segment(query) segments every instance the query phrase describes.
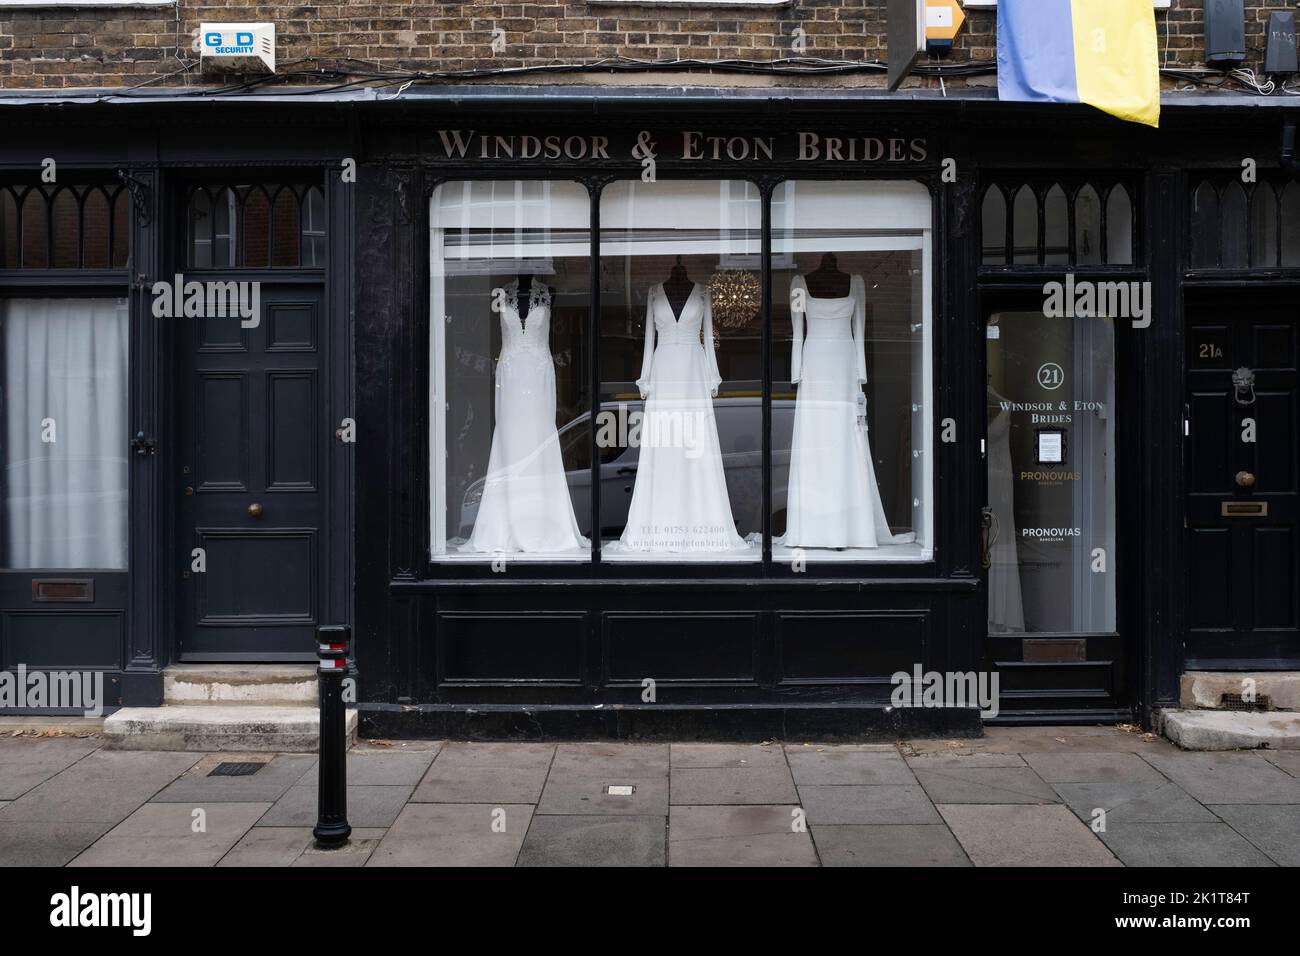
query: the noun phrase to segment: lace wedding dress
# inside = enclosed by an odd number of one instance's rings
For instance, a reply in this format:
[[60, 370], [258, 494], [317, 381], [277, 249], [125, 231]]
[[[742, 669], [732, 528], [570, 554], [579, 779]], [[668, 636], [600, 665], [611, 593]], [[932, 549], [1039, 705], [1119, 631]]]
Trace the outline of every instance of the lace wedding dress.
[[700, 553], [745, 550], [750, 546], [737, 534], [728, 494], [712, 400], [721, 381], [714, 352], [711, 303], [707, 288], [696, 283], [679, 314], [675, 314], [661, 283], [648, 291], [643, 369], [636, 383], [645, 404], [640, 434], [637, 472], [626, 525], [620, 541], [609, 546], [611, 551]]
[[495, 368], [495, 422], [483, 494], [471, 537], [459, 550], [466, 552], [559, 552], [588, 549], [591, 542], [580, 534], [565, 475], [556, 426], [556, 376], [549, 344], [551, 301], [549, 288], [534, 276], [529, 293], [526, 316], [520, 313], [520, 293], [518, 279], [507, 288], [500, 314], [503, 344]]
[[[859, 402], [864, 400], [861, 386], [867, 382], [864, 352], [866, 294], [862, 276], [852, 275], [849, 295], [841, 298], [813, 298], [803, 277], [796, 276], [791, 285], [792, 319], [794, 328], [791, 381], [798, 384], [790, 455], [786, 534], [776, 543], [790, 547], [844, 549], [914, 542], [915, 534], [891, 534], [881, 501], [865, 425], [859, 422]], [[803, 301], [803, 310], [793, 307]]]

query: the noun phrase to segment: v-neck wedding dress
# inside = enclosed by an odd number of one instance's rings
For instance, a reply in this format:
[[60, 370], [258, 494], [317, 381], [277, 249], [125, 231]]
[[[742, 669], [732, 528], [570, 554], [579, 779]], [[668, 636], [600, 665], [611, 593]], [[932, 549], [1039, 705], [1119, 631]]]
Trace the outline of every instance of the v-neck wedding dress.
[[515, 552], [550, 553], [589, 549], [590, 540], [580, 535], [564, 470], [556, 426], [556, 377], [549, 343], [551, 302], [549, 288], [534, 276], [528, 296], [526, 315], [521, 315], [519, 281], [508, 285], [500, 313], [502, 346], [495, 368], [495, 421], [487, 473], [477, 518], [469, 541], [459, 549], [464, 552]]
[[[915, 534], [892, 534], [881, 502], [866, 426], [859, 423], [859, 402], [867, 379], [864, 352], [866, 294], [862, 276], [852, 275], [848, 296], [836, 298], [812, 298], [802, 275], [791, 282], [793, 337], [791, 381], [798, 384], [790, 455], [786, 534], [776, 543], [789, 547], [844, 549], [914, 542]], [[793, 308], [802, 300], [804, 309]]]
[[714, 349], [711, 304], [707, 289], [696, 283], [677, 316], [661, 283], [648, 291], [645, 342], [642, 372], [636, 383], [645, 403], [640, 433], [637, 472], [626, 525], [620, 541], [609, 546], [611, 551], [694, 553], [748, 550], [749, 545], [737, 534], [728, 494], [712, 400], [721, 382]]

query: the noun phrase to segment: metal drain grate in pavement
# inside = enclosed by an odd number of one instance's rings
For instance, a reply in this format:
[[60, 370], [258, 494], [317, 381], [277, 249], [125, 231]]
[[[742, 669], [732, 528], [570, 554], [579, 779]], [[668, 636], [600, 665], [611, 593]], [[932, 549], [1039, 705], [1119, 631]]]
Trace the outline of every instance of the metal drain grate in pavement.
[[265, 765], [258, 762], [222, 762], [209, 772], [208, 776], [245, 776], [255, 774]]
[[1222, 693], [1220, 707], [1225, 710], [1242, 711], [1267, 711], [1271, 709], [1271, 702], [1268, 695], [1259, 695], [1252, 701], [1246, 701], [1240, 693]]

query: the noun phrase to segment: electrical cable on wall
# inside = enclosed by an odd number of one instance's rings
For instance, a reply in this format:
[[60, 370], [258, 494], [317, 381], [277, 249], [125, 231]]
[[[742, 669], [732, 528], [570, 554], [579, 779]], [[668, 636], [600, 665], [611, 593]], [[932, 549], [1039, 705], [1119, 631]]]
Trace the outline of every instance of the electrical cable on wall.
[[[722, 74], [741, 74], [789, 77], [887, 73], [887, 64], [880, 61], [851, 61], [809, 57], [796, 57], [767, 60], [726, 59], [720, 60], [679, 59], [667, 60], [640, 60], [619, 55], [587, 63], [562, 63], [436, 71], [385, 70], [374, 64], [344, 56], [309, 69], [291, 69], [309, 63], [321, 64], [325, 57], [312, 56], [289, 62], [283, 71], [220, 86], [189, 89], [183, 92], [144, 89], [182, 74], [188, 82], [198, 65], [196, 60], [180, 69], [120, 90], [86, 92], [83, 97], [95, 101], [117, 98], [149, 98], [155, 93], [187, 97], [221, 97], [275, 85], [280, 86], [296, 81], [316, 83], [295, 91], [302, 96], [320, 95], [359, 87], [385, 88], [396, 85], [406, 88], [417, 83], [484, 80], [539, 75], [611, 73], [645, 74], [663, 72], [694, 71]], [[1184, 67], [1160, 69], [1161, 76], [1183, 82], [1176, 90], [1233, 88], [1267, 96], [1280, 92], [1294, 96], [1298, 91], [1268, 79], [1260, 80], [1249, 67], [1226, 72], [1210, 68]], [[920, 63], [913, 69], [914, 76], [938, 78], [946, 91], [946, 78], [997, 75], [996, 60], [980, 60], [954, 64]], [[67, 97], [81, 99], [83, 94], [68, 92]]]

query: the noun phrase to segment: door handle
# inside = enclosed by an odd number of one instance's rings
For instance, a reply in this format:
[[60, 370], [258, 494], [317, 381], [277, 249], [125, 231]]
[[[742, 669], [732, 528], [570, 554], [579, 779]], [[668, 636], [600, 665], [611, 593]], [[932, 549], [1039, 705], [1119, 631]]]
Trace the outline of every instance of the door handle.
[[1243, 489], [1248, 489], [1253, 487], [1256, 483], [1256, 477], [1253, 473], [1243, 470], [1237, 473], [1234, 479], [1236, 484]]
[[981, 508], [981, 525], [982, 547], [981, 567], [986, 570], [991, 567], [991, 550], [998, 538], [999, 528], [996, 514], [991, 507]]
[[263, 506], [259, 503], [253, 503], [248, 506], [247, 511], [248, 515], [253, 518], [260, 518], [263, 513]]

